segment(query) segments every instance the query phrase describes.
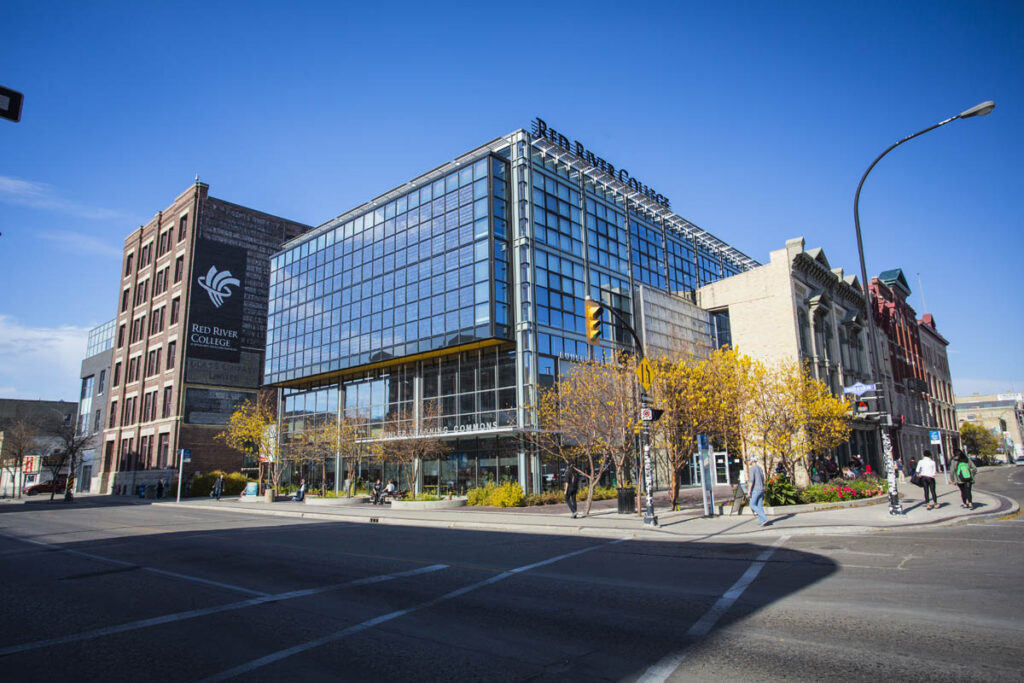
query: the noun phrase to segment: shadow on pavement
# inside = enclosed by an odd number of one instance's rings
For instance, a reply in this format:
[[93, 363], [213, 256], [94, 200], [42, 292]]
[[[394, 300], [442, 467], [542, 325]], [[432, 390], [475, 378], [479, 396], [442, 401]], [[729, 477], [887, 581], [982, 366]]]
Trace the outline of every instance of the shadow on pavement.
[[[241, 604], [257, 595], [341, 585], [311, 597], [290, 597], [62, 644], [46, 668], [46, 681], [65, 674], [79, 680], [109, 680], [108, 671], [133, 670], [137, 680], [191, 680], [201, 679], [288, 647], [345, 632], [255, 672], [260, 680], [283, 678], [365, 681], [396, 677], [424, 680], [618, 680], [636, 677], [654, 663], [698, 642], [688, 631], [758, 566], [758, 576], [713, 625], [718, 630], [833, 574], [838, 566], [825, 556], [758, 543], [615, 541], [571, 536], [331, 522], [314, 523], [278, 518], [228, 528], [217, 518], [190, 522], [206, 528], [172, 530], [184, 522], [151, 507], [115, 500], [52, 507], [69, 511], [108, 507], [110, 532], [92, 540], [66, 542], [59, 529], [34, 537], [73, 552], [28, 545], [6, 536], [18, 535], [16, 519], [6, 517], [0, 543], [0, 574], [10, 577], [0, 588], [6, 607], [19, 615], [19, 629], [3, 633], [0, 649], [213, 606]], [[0, 668], [14, 680], [39, 680], [38, 660], [46, 648], [0, 656]], [[352, 581], [436, 566], [446, 568], [402, 579], [352, 585]]]

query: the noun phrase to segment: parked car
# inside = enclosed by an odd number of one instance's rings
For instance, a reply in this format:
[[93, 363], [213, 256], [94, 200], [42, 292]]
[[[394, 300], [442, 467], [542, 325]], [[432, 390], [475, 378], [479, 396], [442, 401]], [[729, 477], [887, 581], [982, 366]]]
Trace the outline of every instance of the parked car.
[[43, 482], [25, 487], [24, 494], [30, 496], [42, 493], [64, 493], [66, 485], [66, 478], [58, 478], [60, 479]]

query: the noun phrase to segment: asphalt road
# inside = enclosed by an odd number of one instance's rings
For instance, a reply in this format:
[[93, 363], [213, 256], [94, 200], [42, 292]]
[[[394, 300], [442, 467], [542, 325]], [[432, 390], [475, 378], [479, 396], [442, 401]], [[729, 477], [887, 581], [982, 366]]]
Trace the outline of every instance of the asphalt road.
[[[0, 505], [0, 675], [4, 680], [153, 681], [247, 680], [586, 681], [792, 680], [1021, 681], [1024, 646], [1022, 575], [1024, 521], [1018, 519], [937, 529], [836, 536], [780, 536], [755, 543], [724, 540], [644, 541], [309, 521], [157, 505], [118, 504], [97, 500], [72, 504]], [[978, 487], [1024, 499], [1024, 466], [982, 472]]]

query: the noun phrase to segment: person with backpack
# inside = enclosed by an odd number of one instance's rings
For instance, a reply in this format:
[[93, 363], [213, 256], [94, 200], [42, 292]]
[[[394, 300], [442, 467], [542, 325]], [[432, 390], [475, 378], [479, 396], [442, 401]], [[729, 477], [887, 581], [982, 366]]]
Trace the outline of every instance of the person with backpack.
[[962, 501], [961, 507], [973, 510], [972, 487], [977, 471], [976, 465], [968, 459], [965, 453], [958, 448], [955, 452], [953, 474], [953, 481], [960, 489]]
[[565, 497], [565, 501], [570, 510], [572, 519], [577, 518], [577, 495], [579, 484], [579, 477], [574, 467], [571, 464], [567, 466], [565, 473], [565, 486], [564, 491]]
[[924, 450], [921, 460], [917, 463], [915, 473], [920, 478], [921, 484], [924, 490], [924, 497], [927, 510], [940, 508], [937, 500], [935, 479], [937, 472], [936, 463], [932, 458], [929, 450]]

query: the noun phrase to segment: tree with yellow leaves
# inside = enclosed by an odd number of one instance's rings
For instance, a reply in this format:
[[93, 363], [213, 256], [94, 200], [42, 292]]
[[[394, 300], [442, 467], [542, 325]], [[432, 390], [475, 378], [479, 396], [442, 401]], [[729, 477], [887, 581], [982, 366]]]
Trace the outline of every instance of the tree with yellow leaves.
[[704, 433], [713, 441], [732, 449], [740, 450], [741, 417], [749, 392], [750, 359], [733, 349], [723, 348], [712, 352], [708, 358], [700, 358], [691, 354], [677, 358], [661, 357], [655, 359], [653, 393], [656, 404], [665, 411], [660, 420], [652, 425], [652, 441], [669, 475], [670, 501], [673, 510], [677, 504], [680, 479], [697, 449], [697, 436]]
[[271, 486], [277, 489], [283, 468], [280, 463], [276, 430], [276, 414], [274, 394], [269, 391], [264, 391], [254, 400], [247, 400], [234, 411], [229, 419], [227, 429], [217, 434], [215, 438], [224, 442], [231, 448], [238, 451], [251, 458], [258, 461], [258, 480], [262, 482], [265, 475]]
[[807, 481], [810, 456], [824, 453], [849, 440], [851, 415], [848, 402], [833, 397], [827, 386], [811, 376], [802, 364], [789, 360], [770, 366], [755, 361], [751, 369], [751, 390], [743, 416], [744, 434], [748, 444], [763, 454], [766, 468], [770, 472], [780, 463], [792, 480], [798, 484]]
[[593, 491], [602, 476], [613, 462], [621, 483], [628, 480], [634, 449], [634, 437], [638, 424], [638, 411], [634, 392], [635, 380], [635, 361], [624, 356], [611, 363], [590, 361], [576, 364], [551, 387], [540, 391], [536, 405], [532, 407], [537, 417], [537, 429], [527, 435], [542, 456], [561, 461], [567, 468], [572, 467], [586, 478], [588, 491], [584, 514], [589, 514], [593, 498]]

